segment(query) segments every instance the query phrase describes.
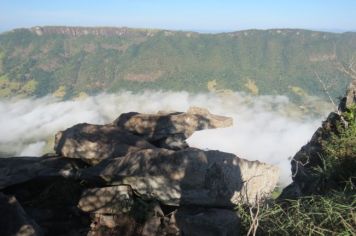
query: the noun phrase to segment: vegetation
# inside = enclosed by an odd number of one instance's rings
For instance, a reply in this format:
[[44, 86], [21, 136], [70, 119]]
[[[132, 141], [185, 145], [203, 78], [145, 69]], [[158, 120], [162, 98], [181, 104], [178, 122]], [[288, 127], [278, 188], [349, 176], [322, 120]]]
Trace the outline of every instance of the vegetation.
[[326, 189], [331, 188], [336, 189], [345, 188], [350, 182], [354, 184], [356, 183], [356, 139], [356, 106], [352, 106], [350, 109], [342, 114], [343, 120], [337, 123], [337, 130], [331, 134], [330, 138], [323, 141], [323, 164], [317, 171], [319, 178], [319, 185], [321, 185], [321, 189]]
[[356, 107], [354, 106], [342, 114], [343, 120], [339, 121], [335, 130], [331, 133], [330, 137], [325, 139], [322, 144], [323, 149], [322, 156], [323, 163], [315, 172], [318, 176], [318, 187], [323, 191], [318, 191], [318, 195], [305, 196], [294, 200], [286, 199], [268, 201], [264, 205], [253, 208], [246, 206], [238, 206], [237, 210], [239, 211], [242, 221], [242, 234], [273, 235], [355, 235], [356, 229], [356, 124]]
[[[356, 229], [356, 195], [355, 191], [351, 192], [333, 192], [324, 196], [319, 195], [303, 197], [296, 200], [285, 200], [283, 203], [279, 202], [275, 202], [261, 206], [259, 209], [256, 235], [298, 235], [302, 236], [309, 235], [355, 235]], [[246, 235], [253, 223], [249, 208], [240, 207], [238, 208], [242, 222], [241, 234]], [[252, 209], [255, 215], [258, 209]]]
[[[218, 34], [201, 34], [190, 32], [179, 32], [159, 30], [129, 29], [122, 29], [122, 33], [109, 32], [113, 29], [93, 28], [90, 34], [72, 34], [60, 31], [55, 27], [43, 27], [51, 32], [38, 33], [33, 29], [20, 29], [0, 34], [0, 76], [6, 76], [9, 82], [1, 84], [0, 93], [1, 98], [21, 93], [28, 95], [40, 96], [60, 91], [62, 95], [65, 86], [65, 97], [74, 97], [85, 91], [88, 95], [102, 91], [117, 91], [123, 89], [138, 91], [145, 89], [187, 90], [191, 92], [205, 92], [212, 88], [211, 81], [216, 81], [216, 91], [244, 91], [254, 94], [285, 94], [297, 102], [300, 97], [311, 95], [326, 97], [314, 73], [316, 70], [334, 97], [344, 89], [354, 75], [356, 52], [356, 33], [339, 34], [301, 30], [251, 30]], [[23, 91], [19, 89], [30, 80], [37, 81], [35, 89]], [[76, 32], [84, 32], [85, 29], [75, 28]]]

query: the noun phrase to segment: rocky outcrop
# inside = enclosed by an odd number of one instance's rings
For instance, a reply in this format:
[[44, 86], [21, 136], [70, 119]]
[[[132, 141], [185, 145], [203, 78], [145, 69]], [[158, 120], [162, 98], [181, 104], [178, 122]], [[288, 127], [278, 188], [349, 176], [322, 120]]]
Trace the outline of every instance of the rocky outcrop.
[[55, 137], [55, 146], [54, 148], [57, 154], [69, 158], [78, 158], [91, 165], [94, 165], [105, 159], [119, 156], [123, 156], [130, 152], [141, 150], [141, 149], [154, 148], [154, 146], [149, 143], [144, 139], [123, 130], [117, 127], [109, 125], [95, 125], [83, 123], [84, 124], [78, 124], [64, 131], [58, 132]]
[[180, 112], [176, 112], [168, 113], [160, 112], [157, 114], [142, 114], [133, 112], [121, 114], [113, 123], [113, 124], [122, 129], [144, 138], [159, 147], [173, 149], [182, 149], [187, 147], [185, 140], [189, 137], [196, 131], [206, 129], [222, 128], [231, 126], [233, 123], [232, 118], [210, 114], [208, 110], [196, 107], [191, 107], [186, 113]]
[[27, 157], [5, 158], [0, 158], [0, 190], [10, 186], [23, 183], [29, 181], [33, 179], [44, 179], [57, 177], [66, 178], [74, 178], [77, 170], [86, 166], [85, 164], [79, 161], [65, 158], [60, 158], [56, 156], [46, 156], [42, 157]]
[[350, 84], [347, 89], [346, 94], [341, 100], [339, 107], [339, 110], [343, 112], [348, 110], [352, 106], [356, 104], [356, 79], [350, 83]]
[[333, 135], [338, 135], [340, 127], [341, 128], [346, 130], [348, 125], [342, 113], [347, 111], [356, 105], [356, 80], [354, 80], [350, 83], [345, 96], [341, 99], [338, 112], [331, 112], [327, 118], [312, 136], [311, 140], [296, 153], [291, 162], [293, 183], [285, 188], [282, 193], [280, 198], [296, 198], [304, 195], [317, 194], [322, 192], [322, 172], [327, 158], [334, 158], [332, 157], [328, 157], [324, 155], [324, 143], [328, 141]]
[[114, 186], [99, 188], [93, 188], [85, 190], [82, 194], [78, 203], [78, 208], [85, 212], [100, 214], [117, 214], [131, 211], [130, 210], [133, 205], [133, 192], [130, 186], [126, 185], [117, 185], [119, 186]]
[[278, 181], [279, 172], [277, 167], [254, 161], [243, 160], [232, 154], [216, 151], [204, 151], [197, 149], [190, 148], [180, 151], [175, 151], [164, 149], [148, 149], [135, 152], [122, 157], [109, 159], [91, 168], [83, 169], [80, 173], [80, 177], [89, 181], [98, 178], [105, 182], [106, 185], [112, 185], [121, 184], [130, 185], [142, 198], [149, 199], [156, 199], [165, 204], [178, 206], [181, 205], [189, 205], [229, 207], [239, 203], [248, 203], [253, 204], [265, 196], [272, 192]]
[[[210, 114], [206, 109], [193, 108], [186, 112], [178, 112], [150, 114], [126, 113], [110, 124], [104, 125], [79, 124], [56, 134], [55, 148], [56, 154], [39, 157], [16, 157], [0, 160], [0, 189], [4, 194], [4, 198], [15, 196], [28, 216], [23, 222], [35, 221], [46, 235], [165, 235], [239, 235], [239, 218], [233, 207], [237, 204], [255, 204], [272, 192], [278, 181], [278, 168], [256, 161], [245, 160], [233, 154], [216, 151], [207, 151], [188, 147], [185, 141], [194, 131], [209, 128], [227, 127], [232, 124], [231, 118]], [[28, 232], [36, 232], [35, 224]], [[12, 235], [7, 231], [2, 235]], [[21, 228], [17, 227], [17, 234]]]

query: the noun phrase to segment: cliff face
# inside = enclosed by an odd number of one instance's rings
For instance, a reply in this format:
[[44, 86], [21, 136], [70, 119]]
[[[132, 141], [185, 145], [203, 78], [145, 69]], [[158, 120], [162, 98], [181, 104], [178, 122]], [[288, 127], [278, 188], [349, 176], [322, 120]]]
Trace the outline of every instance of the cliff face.
[[37, 26], [30, 28], [30, 31], [34, 33], [39, 36], [46, 35], [60, 34], [72, 37], [78, 37], [87, 35], [102, 36], [126, 36], [143, 35], [148, 36], [153, 35], [156, 30], [135, 30], [124, 27], [119, 28], [117, 27], [79, 27], [57, 26], [47, 26], [43, 27]]

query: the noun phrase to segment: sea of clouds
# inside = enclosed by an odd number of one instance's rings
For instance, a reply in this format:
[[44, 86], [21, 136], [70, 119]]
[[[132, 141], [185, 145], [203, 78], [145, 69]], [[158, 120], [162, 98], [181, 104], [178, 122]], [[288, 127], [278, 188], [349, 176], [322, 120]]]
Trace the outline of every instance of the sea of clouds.
[[318, 117], [296, 116], [295, 108], [285, 96], [259, 96], [255, 97], [241, 93], [236, 93], [227, 95], [209, 94], [190, 94], [186, 92], [167, 92], [147, 91], [140, 93], [122, 92], [114, 94], [102, 94], [79, 100], [62, 101], [53, 97], [48, 97], [17, 100], [12, 99], [0, 101], [0, 156], [4, 157], [13, 156], [37, 156], [42, 154], [52, 146], [53, 137], [56, 132], [67, 128], [75, 124], [84, 122], [98, 124], [110, 123], [122, 113], [132, 111], [154, 113], [161, 110], [176, 111], [185, 111], [191, 106], [197, 106], [207, 108], [211, 113], [233, 117], [234, 121], [234, 127], [200, 131], [195, 133], [188, 139], [188, 143], [194, 147], [224, 151], [233, 153], [240, 157], [250, 160], [257, 160], [279, 166], [281, 170], [280, 184], [284, 186], [291, 181], [290, 164], [290, 159], [311, 137], [328, 111]]

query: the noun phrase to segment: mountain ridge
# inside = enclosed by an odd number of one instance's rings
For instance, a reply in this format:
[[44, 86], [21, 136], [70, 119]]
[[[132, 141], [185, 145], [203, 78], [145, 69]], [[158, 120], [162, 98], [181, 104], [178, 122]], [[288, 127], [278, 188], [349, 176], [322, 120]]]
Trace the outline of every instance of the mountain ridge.
[[191, 92], [244, 91], [254, 94], [285, 94], [294, 100], [299, 100], [303, 97], [314, 95], [327, 99], [323, 86], [325, 84], [332, 96], [336, 97], [356, 75], [356, 62], [356, 32], [332, 33], [298, 29], [249, 30], [212, 34], [194, 32], [151, 29], [135, 29], [124, 27], [95, 27], [38, 26], [28, 29], [17, 29], [0, 34], [0, 97], [7, 97], [15, 95], [26, 96], [42, 96], [50, 93], [69, 98], [83, 93], [92, 94], [104, 91], [113, 92], [124, 89], [125, 90], [141, 91], [145, 89], [187, 90]]
[[261, 31], [271, 32], [276, 31], [291, 31], [289, 32], [298, 31], [314, 32], [341, 35], [339, 34], [356, 34], [356, 31], [349, 30], [345, 31], [320, 30], [298, 28], [269, 28], [265, 29], [253, 28], [237, 30], [219, 31], [218, 30], [210, 32], [211, 31], [189, 30], [184, 29], [180, 30], [159, 28], [144, 28], [138, 27], [116, 26], [82, 26], [50, 25], [45, 25], [41, 26], [39, 25], [37, 26], [27, 27], [23, 27], [6, 30], [0, 33], [0, 35], [20, 30], [29, 30], [35, 33], [38, 30], [42, 30], [47, 33], [52, 33], [56, 30], [68, 30], [69, 33], [71, 29], [72, 30], [87, 30], [91, 31], [100, 30], [103, 32], [108, 31], [118, 32], [123, 31], [131, 31], [154, 32], [162, 31], [175, 32], [181, 32], [211, 35], [227, 34], [242, 33], [244, 32]]

